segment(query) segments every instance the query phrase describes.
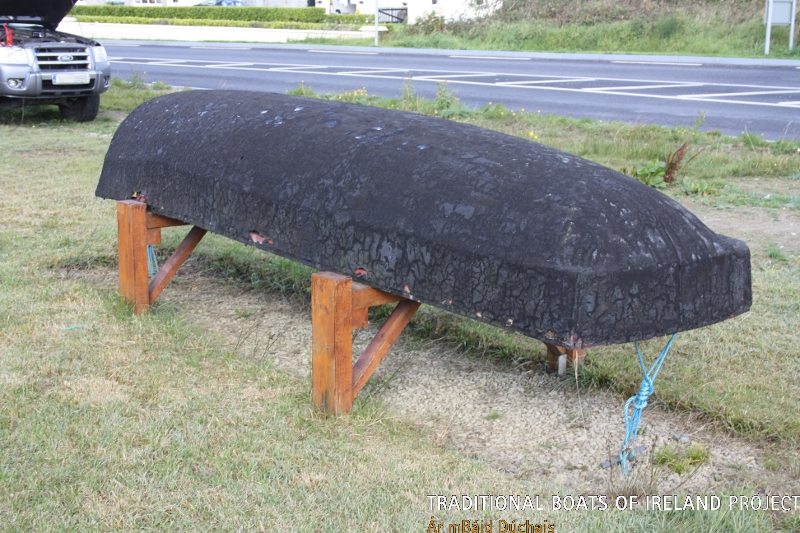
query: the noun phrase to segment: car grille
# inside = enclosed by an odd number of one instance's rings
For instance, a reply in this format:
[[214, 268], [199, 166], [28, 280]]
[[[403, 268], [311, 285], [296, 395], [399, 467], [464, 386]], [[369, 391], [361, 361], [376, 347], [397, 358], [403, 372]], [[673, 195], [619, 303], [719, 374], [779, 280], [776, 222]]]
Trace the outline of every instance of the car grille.
[[54, 85], [50, 80], [42, 80], [42, 96], [60, 96], [58, 97], [78, 96], [82, 95], [93, 90], [95, 85], [95, 80], [93, 79], [87, 84], [65, 85]]
[[86, 47], [40, 47], [36, 49], [36, 58], [40, 71], [50, 71], [57, 70], [61, 71], [70, 70], [88, 70], [91, 65], [91, 60], [89, 52]]

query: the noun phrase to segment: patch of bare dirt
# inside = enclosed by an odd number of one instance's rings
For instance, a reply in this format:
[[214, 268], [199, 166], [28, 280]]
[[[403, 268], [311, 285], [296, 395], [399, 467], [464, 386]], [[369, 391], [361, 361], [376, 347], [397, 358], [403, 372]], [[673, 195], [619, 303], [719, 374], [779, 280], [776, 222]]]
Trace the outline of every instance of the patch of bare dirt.
[[[441, 444], [486, 461], [497, 468], [529, 480], [547, 480], [547, 484], [586, 493], [603, 492], [609, 490], [609, 474], [621, 486], [618, 468], [604, 469], [600, 464], [616, 454], [625, 434], [621, 411], [626, 399], [605, 391], [579, 391], [573, 380], [563, 380], [542, 370], [524, 373], [480, 359], [466, 358], [434, 342], [423, 343], [400, 339], [361, 394], [382, 402], [390, 411], [409, 420]], [[179, 305], [193, 321], [227, 339], [243, 357], [272, 362], [278, 369], [300, 377], [310, 377], [311, 324], [308, 310], [283, 301], [279, 296], [244, 290], [212, 278], [194, 276], [164, 292], [165, 305]], [[692, 493], [724, 492], [747, 486], [773, 493], [797, 493], [800, 483], [784, 473], [766, 469], [764, 460], [782, 452], [732, 437], [695, 417], [650, 408], [644, 415], [644, 429], [636, 444], [645, 446], [644, 459], [652, 449], [670, 445], [687, 448], [694, 442], [710, 450], [711, 459], [689, 476], [662, 472], [656, 481], [662, 491], [676, 487]], [[377, 331], [374, 326], [355, 334], [354, 353], [360, 353]]]
[[718, 233], [745, 241], [752, 250], [762, 252], [769, 243], [773, 243], [786, 253], [800, 256], [800, 214], [796, 210], [786, 209], [769, 209], [754, 207], [725, 210], [707, 206], [687, 197], [679, 200], [682, 205], [691, 211], [702, 220], [705, 224]]
[[117, 122], [121, 122], [128, 116], [127, 112], [115, 110], [106, 110], [101, 113], [101, 117], [106, 117], [112, 120]]
[[120, 401], [120, 402], [130, 400], [130, 392], [128, 387], [115, 381], [99, 378], [79, 378], [71, 381], [65, 381], [56, 390], [57, 393], [82, 403], [88, 403], [93, 405], [97, 405]]

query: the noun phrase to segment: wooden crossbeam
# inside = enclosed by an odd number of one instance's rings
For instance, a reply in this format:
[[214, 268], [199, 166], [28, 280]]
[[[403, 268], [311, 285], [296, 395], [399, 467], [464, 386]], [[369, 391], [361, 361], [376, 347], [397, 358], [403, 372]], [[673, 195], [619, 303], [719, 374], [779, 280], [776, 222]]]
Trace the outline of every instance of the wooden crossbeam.
[[147, 246], [161, 243], [161, 228], [188, 224], [179, 220], [149, 213], [145, 203], [134, 200], [117, 201], [119, 277], [120, 293], [133, 304], [135, 314], [147, 313], [165, 287], [192, 252], [207, 231], [195, 226], [172, 255], [162, 267], [151, 282], [148, 276], [148, 261]]
[[[312, 274], [312, 400], [314, 405], [331, 414], [342, 414], [350, 412], [355, 398], [406, 327], [421, 303], [353, 282], [350, 277], [328, 272]], [[352, 335], [353, 330], [366, 325], [366, 313], [370, 307], [399, 301], [395, 309], [353, 366]]]
[[352, 286], [353, 307], [352, 312], [353, 330], [366, 328], [368, 325], [368, 311], [370, 306], [374, 306], [397, 302], [404, 299], [403, 298], [353, 281]]
[[186, 222], [176, 219], [155, 214], [147, 212], [146, 219], [148, 229], [158, 229], [168, 227], [187, 225]]

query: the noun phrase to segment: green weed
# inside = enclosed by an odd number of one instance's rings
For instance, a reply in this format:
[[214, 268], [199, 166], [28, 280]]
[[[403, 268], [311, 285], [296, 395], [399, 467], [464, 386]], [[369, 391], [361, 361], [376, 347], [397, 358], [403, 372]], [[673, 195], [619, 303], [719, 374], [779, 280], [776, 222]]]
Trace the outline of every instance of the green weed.
[[774, 243], [768, 243], [766, 250], [766, 254], [768, 258], [774, 261], [784, 262], [788, 261], [788, 259], [780, 247]]
[[681, 22], [677, 16], [670, 15], [657, 21], [655, 25], [654, 32], [659, 39], [666, 40], [671, 38], [681, 31]]
[[665, 180], [666, 166], [666, 162], [657, 160], [655, 160], [642, 167], [634, 170], [633, 175], [644, 184], [652, 187], [661, 189], [666, 188], [667, 184]]
[[703, 446], [699, 444], [693, 443], [688, 448], [679, 446], [674, 444], [670, 444], [662, 448], [658, 449], [653, 453], [652, 462], [657, 465], [661, 466], [665, 466], [677, 474], [684, 474], [708, 461], [709, 455], [708, 450]]
[[312, 97], [316, 95], [313, 90], [302, 82], [297, 89], [289, 90], [286, 94], [294, 96]]
[[685, 194], [690, 195], [706, 196], [719, 194], [720, 188], [715, 183], [704, 180], [697, 180], [697, 181], [686, 178], [680, 182], [680, 188]]

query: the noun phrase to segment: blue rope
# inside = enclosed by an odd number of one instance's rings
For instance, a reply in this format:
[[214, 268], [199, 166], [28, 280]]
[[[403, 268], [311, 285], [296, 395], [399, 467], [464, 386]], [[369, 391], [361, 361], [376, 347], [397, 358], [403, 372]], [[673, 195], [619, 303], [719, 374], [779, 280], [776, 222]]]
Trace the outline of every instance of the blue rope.
[[159, 267], [154, 249], [152, 245], [147, 245], [148, 263], [148, 270], [149, 276], [154, 276], [159, 272]]
[[[640, 366], [644, 376], [638, 393], [630, 398], [625, 404], [623, 416], [625, 421], [626, 431], [624, 442], [620, 449], [620, 462], [624, 475], [628, 474], [629, 461], [634, 460], [635, 454], [633, 443], [638, 433], [642, 412], [647, 405], [649, 397], [654, 391], [653, 383], [671, 347], [677, 334], [673, 334], [666, 346], [650, 367], [649, 371], [645, 369], [645, 365], [639, 343], [635, 343]], [[632, 415], [628, 415], [632, 403], [634, 408]]]

